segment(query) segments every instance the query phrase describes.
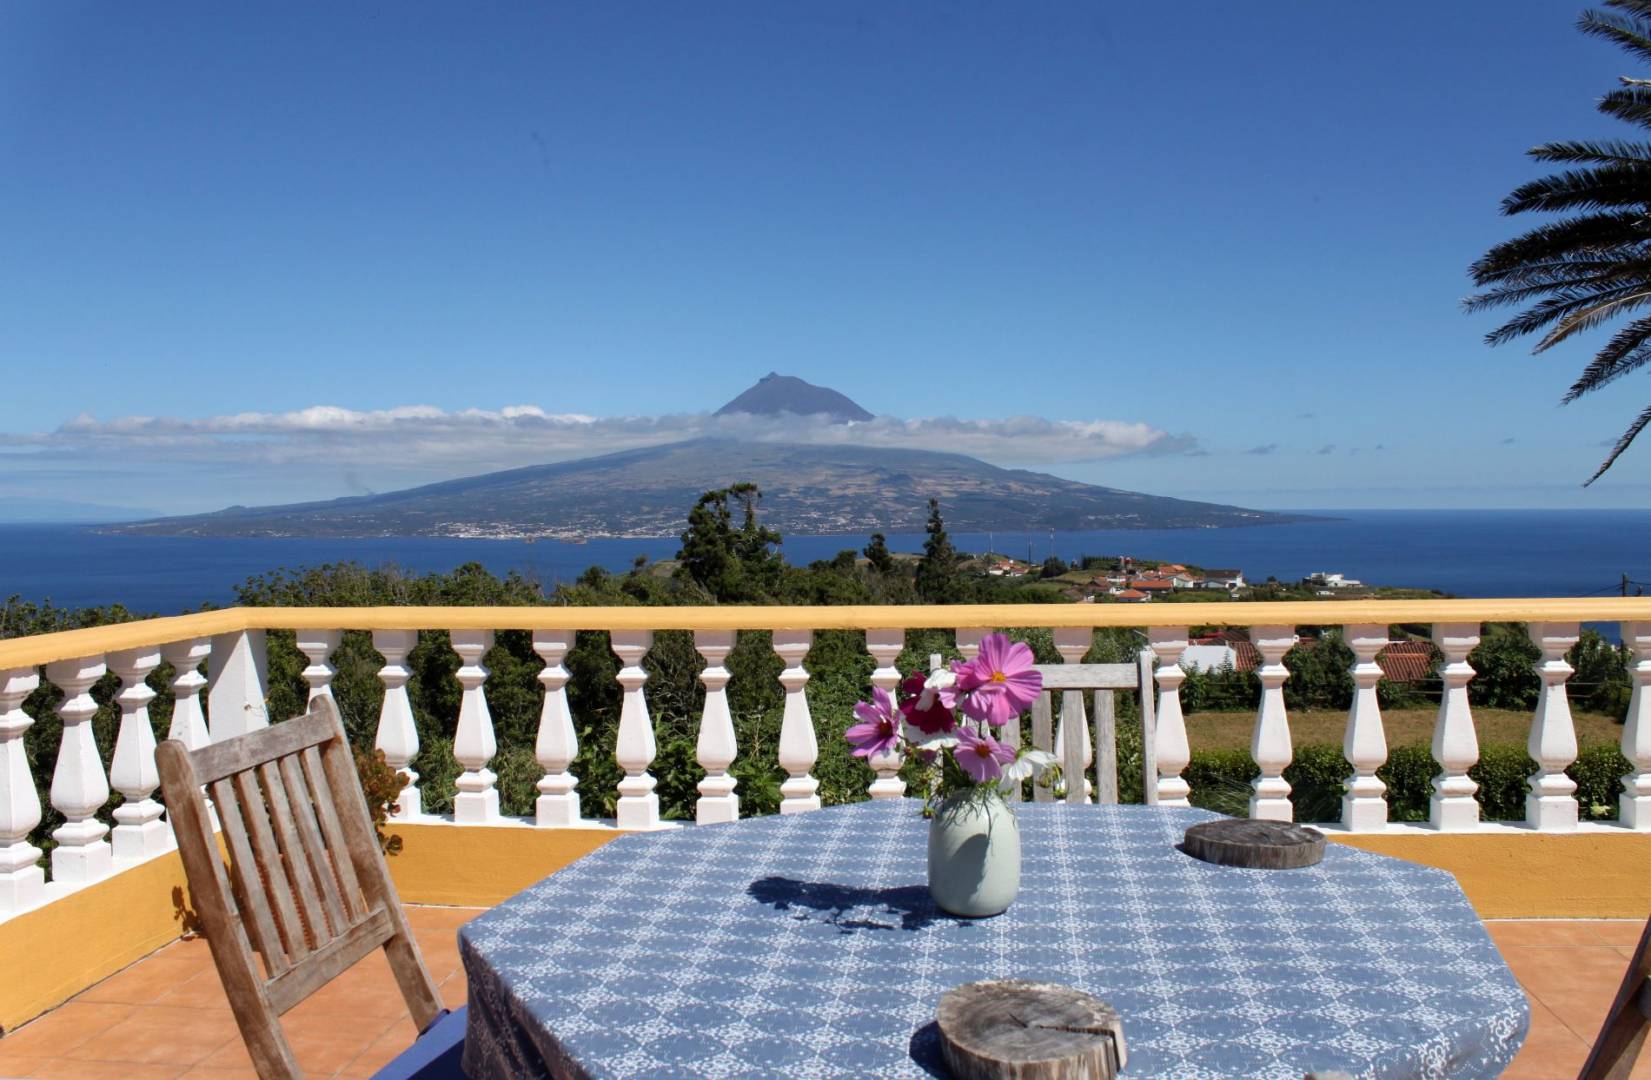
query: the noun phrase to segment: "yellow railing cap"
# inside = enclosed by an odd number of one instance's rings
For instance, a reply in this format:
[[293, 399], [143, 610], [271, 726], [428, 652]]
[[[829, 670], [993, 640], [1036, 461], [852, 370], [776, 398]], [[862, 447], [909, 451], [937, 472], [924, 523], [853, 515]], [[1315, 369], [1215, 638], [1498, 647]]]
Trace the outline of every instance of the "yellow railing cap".
[[408, 630], [429, 629], [702, 630], [858, 629], [989, 627], [1103, 627], [1317, 625], [1508, 622], [1651, 621], [1651, 598], [1596, 598], [1434, 599], [1266, 602], [1224, 601], [1130, 605], [1072, 603], [1015, 605], [591, 607], [563, 606], [461, 607], [241, 607], [4, 640], [0, 640], [0, 670], [14, 670], [52, 662], [253, 629], [298, 629]]

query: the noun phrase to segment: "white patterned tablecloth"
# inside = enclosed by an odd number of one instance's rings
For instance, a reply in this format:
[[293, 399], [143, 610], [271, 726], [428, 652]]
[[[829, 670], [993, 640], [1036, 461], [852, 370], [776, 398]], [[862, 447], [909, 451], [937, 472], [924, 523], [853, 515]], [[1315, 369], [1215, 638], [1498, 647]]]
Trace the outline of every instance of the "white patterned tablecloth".
[[1124, 1020], [1131, 1078], [1301, 1077], [1310, 1069], [1340, 1069], [1359, 1077], [1495, 1077], [1512, 1058], [1529, 1024], [1527, 1000], [1450, 874], [1331, 843], [1319, 866], [1282, 872], [1205, 865], [1175, 850], [1187, 825], [1216, 816], [1205, 811], [1135, 806], [1021, 805], [1023, 868], [1020, 896], [1003, 916], [973, 922], [935, 909], [925, 887], [927, 826], [913, 801], [894, 799], [710, 826], [622, 836], [466, 925], [458, 937], [470, 987], [465, 1067], [474, 1077], [713, 1078], [944, 1076], [932, 1022], [939, 996], [954, 986], [984, 978], [1016, 977], [1070, 984], [1112, 1003]]

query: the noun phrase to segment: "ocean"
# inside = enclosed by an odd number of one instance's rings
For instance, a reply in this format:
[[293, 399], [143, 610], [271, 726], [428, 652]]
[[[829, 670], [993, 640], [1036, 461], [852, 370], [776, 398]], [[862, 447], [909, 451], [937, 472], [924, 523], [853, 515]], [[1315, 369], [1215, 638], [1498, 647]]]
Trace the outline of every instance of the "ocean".
[[[1125, 555], [1241, 570], [1252, 580], [1294, 580], [1316, 571], [1339, 572], [1370, 584], [1439, 589], [1463, 597], [1607, 595], [1617, 593], [1622, 576], [1651, 584], [1651, 510], [1551, 511], [1356, 511], [1309, 511], [1323, 520], [1233, 529], [1127, 530], [1057, 533], [952, 534], [959, 550], [978, 552], [988, 548], [1040, 561], [1052, 553], [1070, 561], [1081, 555]], [[217, 539], [106, 535], [83, 525], [0, 525], [0, 600], [12, 595], [74, 607], [120, 603], [139, 613], [174, 614], [208, 603], [232, 604], [237, 583], [277, 568], [352, 560], [372, 567], [390, 563], [412, 572], [444, 571], [473, 560], [498, 574], [517, 569], [549, 586], [572, 579], [591, 564], [622, 571], [638, 556], [669, 559], [678, 548], [677, 539], [591, 540], [583, 544], [459, 539]], [[799, 565], [865, 544], [867, 536], [790, 536], [782, 548], [788, 560]], [[888, 544], [896, 551], [920, 551], [923, 535], [890, 535]]]

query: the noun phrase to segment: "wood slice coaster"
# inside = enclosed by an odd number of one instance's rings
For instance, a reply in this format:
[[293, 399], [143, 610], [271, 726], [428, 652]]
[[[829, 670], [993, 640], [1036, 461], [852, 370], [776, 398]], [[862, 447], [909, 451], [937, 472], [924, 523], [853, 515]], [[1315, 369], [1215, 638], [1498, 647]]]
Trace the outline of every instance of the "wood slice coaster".
[[1181, 848], [1183, 852], [1206, 862], [1237, 867], [1267, 869], [1285, 869], [1311, 866], [1322, 860], [1325, 844], [1325, 837], [1317, 830], [1285, 822], [1238, 819], [1223, 819], [1193, 825], [1186, 830]]
[[1111, 1006], [1091, 995], [1066, 986], [1018, 980], [992, 980], [962, 985], [946, 993], [940, 1000], [937, 1018], [943, 1057], [954, 1077], [964, 1080], [1112, 1080], [1127, 1062], [1121, 1018]]

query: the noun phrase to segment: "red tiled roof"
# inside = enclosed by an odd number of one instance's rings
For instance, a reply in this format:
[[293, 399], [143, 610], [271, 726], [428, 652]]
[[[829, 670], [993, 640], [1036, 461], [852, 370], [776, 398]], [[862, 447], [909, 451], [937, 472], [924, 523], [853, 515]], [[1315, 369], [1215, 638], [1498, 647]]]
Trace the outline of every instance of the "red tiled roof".
[[1390, 644], [1379, 653], [1376, 658], [1385, 678], [1392, 682], [1404, 683], [1417, 682], [1429, 676], [1437, 654], [1433, 644], [1423, 641], [1401, 641]]
[[1138, 579], [1129, 582], [1130, 587], [1134, 589], [1154, 591], [1172, 590], [1174, 586], [1171, 580], [1163, 578], [1151, 578], [1147, 579]]
[[1120, 600], [1138, 600], [1144, 598], [1147, 594], [1136, 589], [1125, 589], [1116, 594]]

